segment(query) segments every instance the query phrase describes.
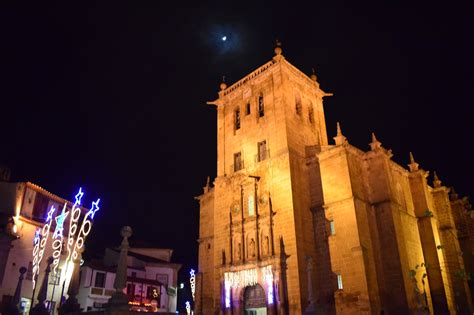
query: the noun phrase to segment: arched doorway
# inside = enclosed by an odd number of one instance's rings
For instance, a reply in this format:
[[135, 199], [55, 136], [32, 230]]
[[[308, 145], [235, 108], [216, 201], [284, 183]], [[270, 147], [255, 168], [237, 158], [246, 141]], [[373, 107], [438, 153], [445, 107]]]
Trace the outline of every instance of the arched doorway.
[[244, 295], [244, 315], [266, 315], [267, 313], [265, 294], [264, 290], [259, 284], [245, 288]]

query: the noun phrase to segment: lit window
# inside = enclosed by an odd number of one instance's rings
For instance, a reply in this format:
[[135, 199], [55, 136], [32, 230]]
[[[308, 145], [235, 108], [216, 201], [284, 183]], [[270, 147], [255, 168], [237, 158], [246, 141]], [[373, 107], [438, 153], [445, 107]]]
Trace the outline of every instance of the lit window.
[[234, 172], [241, 170], [243, 167], [243, 165], [241, 157], [241, 153], [239, 152], [234, 154]]
[[264, 115], [264, 99], [262, 93], [258, 98], [258, 113], [259, 117], [263, 117]]
[[253, 216], [255, 213], [254, 202], [254, 198], [253, 196], [249, 196], [248, 199], [248, 212], [249, 216]]
[[341, 274], [337, 274], [337, 280], [338, 290], [342, 290], [343, 289], [343, 285], [342, 278]]
[[266, 159], [267, 158], [267, 154], [266, 141], [263, 141], [258, 143], [258, 155], [257, 157], [258, 161], [262, 161]]
[[250, 103], [247, 103], [246, 105], [246, 109], [245, 114], [248, 115], [252, 112], [251, 111]]
[[329, 222], [330, 228], [330, 235], [335, 235], [336, 231], [335, 232], [335, 227], [334, 220], [330, 220]]
[[240, 109], [236, 109], [235, 112], [234, 119], [235, 117], [235, 130], [241, 129], [240, 128], [240, 124], [241, 122], [240, 117], [241, 119], [240, 114]]

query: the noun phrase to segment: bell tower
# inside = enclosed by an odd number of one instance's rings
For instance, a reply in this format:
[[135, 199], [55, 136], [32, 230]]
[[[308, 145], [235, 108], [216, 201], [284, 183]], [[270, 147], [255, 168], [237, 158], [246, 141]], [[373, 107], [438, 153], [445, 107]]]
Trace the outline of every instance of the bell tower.
[[[278, 309], [288, 310], [290, 314], [302, 314], [312, 293], [306, 270], [308, 258], [315, 258], [313, 221], [311, 211], [315, 203], [322, 203], [322, 195], [318, 198], [310, 189], [310, 173], [307, 163], [307, 157], [320, 147], [328, 144], [323, 104], [323, 97], [332, 95], [321, 90], [314, 70], [309, 77], [289, 63], [282, 54], [281, 44], [277, 42], [274, 58], [229, 87], [222, 81], [217, 99], [207, 103], [217, 108], [217, 176], [214, 181], [214, 187], [206, 186], [202, 195], [196, 198], [200, 200], [199, 282], [195, 312], [201, 314], [241, 312], [249, 307], [244, 293], [247, 288], [259, 284], [265, 293], [268, 312], [276, 314]], [[254, 275], [254, 281], [243, 280], [252, 278], [248, 274]]]

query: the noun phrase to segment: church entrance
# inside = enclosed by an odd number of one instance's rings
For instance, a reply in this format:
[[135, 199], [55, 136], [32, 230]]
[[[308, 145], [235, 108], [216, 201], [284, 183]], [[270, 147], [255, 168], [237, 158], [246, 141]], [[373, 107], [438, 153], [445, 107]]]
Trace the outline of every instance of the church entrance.
[[264, 289], [258, 284], [253, 286], [247, 287], [244, 292], [244, 315], [266, 315], [267, 313], [265, 294]]

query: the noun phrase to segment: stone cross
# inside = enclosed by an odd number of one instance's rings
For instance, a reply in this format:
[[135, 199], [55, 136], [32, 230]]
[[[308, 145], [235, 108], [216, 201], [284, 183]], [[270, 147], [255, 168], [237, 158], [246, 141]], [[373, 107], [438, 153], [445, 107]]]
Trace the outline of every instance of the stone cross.
[[124, 226], [121, 231], [121, 235], [123, 238], [120, 248], [121, 249], [119, 257], [115, 279], [114, 284], [115, 291], [112, 296], [110, 300], [108, 305], [110, 309], [115, 309], [128, 310], [128, 299], [127, 295], [123, 293], [127, 283], [127, 259], [129, 246], [128, 239], [132, 234], [132, 228], [128, 226]]

